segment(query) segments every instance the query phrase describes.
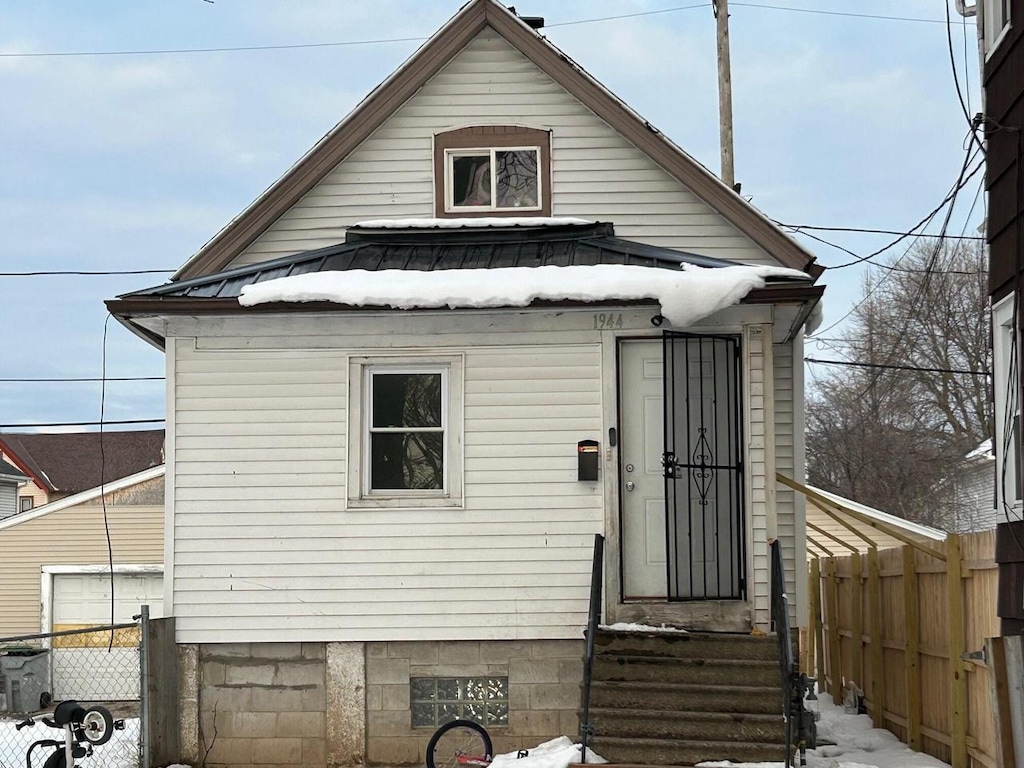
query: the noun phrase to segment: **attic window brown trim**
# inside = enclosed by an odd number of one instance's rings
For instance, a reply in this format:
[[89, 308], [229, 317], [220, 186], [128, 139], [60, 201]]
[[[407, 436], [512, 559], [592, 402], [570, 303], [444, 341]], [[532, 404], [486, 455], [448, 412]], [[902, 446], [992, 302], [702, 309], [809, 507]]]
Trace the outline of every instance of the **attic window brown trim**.
[[[494, 216], [510, 217], [523, 216], [551, 216], [550, 131], [513, 125], [479, 125], [435, 134], [433, 159], [435, 216], [439, 218], [472, 218]], [[529, 152], [537, 152], [537, 165], [536, 204], [530, 205], [534, 189], [512, 206], [491, 205], [489, 189], [478, 205], [454, 204], [454, 163], [458, 158], [494, 157], [504, 151], [518, 150], [524, 154], [519, 157], [529, 164]], [[477, 164], [478, 173], [490, 166], [488, 162]], [[471, 161], [463, 164], [472, 168]]]

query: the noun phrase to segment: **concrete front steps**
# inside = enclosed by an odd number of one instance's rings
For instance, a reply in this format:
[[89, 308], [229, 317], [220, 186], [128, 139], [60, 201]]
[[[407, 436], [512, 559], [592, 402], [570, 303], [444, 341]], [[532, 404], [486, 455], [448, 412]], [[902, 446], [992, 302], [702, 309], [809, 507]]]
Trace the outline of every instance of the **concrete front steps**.
[[740, 762], [784, 761], [785, 749], [780, 670], [776, 637], [709, 633], [663, 633], [621, 632], [603, 629], [595, 635], [595, 653], [590, 702], [590, 722], [594, 730], [593, 751], [615, 764], [692, 765], [705, 760], [730, 760]]

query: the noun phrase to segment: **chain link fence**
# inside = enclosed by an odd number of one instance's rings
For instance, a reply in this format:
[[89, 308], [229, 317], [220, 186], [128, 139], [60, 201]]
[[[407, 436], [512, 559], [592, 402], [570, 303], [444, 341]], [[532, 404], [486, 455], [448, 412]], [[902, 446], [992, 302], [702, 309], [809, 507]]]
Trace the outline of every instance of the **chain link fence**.
[[[41, 739], [63, 739], [63, 731], [40, 724], [17, 731], [16, 724], [29, 716], [51, 712], [57, 702], [72, 699], [85, 706], [100, 704], [109, 709], [116, 721], [123, 721], [124, 728], [116, 730], [109, 743], [95, 747], [94, 756], [75, 761], [84, 768], [138, 768], [143, 764], [141, 749], [141, 717], [142, 711], [140, 666], [144, 634], [141, 622], [67, 630], [53, 633], [0, 638], [0, 768], [20, 768], [25, 765], [26, 751], [32, 743]], [[42, 747], [33, 752], [33, 764], [40, 767], [51, 750]]]

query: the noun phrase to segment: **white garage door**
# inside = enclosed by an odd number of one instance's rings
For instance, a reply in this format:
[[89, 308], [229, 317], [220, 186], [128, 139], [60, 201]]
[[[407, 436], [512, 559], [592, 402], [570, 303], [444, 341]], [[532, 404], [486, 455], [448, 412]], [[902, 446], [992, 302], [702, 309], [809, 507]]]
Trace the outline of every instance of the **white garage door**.
[[[74, 698], [85, 701], [106, 701], [133, 700], [139, 698], [139, 631], [130, 629], [116, 632], [111, 648], [109, 632], [54, 638], [51, 658], [54, 699]], [[111, 624], [111, 578], [109, 574], [54, 574], [52, 589], [52, 629], [58, 631]], [[151, 618], [160, 618], [163, 614], [163, 579], [160, 573], [115, 573], [113, 580], [114, 596], [114, 624], [132, 622], [144, 604], [149, 605]]]

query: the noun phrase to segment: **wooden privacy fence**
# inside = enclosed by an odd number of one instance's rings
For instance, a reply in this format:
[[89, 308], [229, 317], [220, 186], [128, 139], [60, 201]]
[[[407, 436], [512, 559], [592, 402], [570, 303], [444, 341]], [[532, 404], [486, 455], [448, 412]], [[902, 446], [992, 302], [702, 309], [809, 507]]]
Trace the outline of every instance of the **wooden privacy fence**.
[[890, 730], [912, 748], [932, 755], [956, 768], [1002, 768], [994, 701], [993, 672], [985, 656], [986, 639], [999, 636], [999, 621], [996, 614], [998, 573], [994, 559], [995, 531], [965, 535], [949, 535], [945, 543], [940, 542], [812, 559], [809, 563], [809, 622], [801, 640], [802, 668], [818, 676], [819, 686], [841, 704], [847, 686], [857, 685], [875, 725]]

